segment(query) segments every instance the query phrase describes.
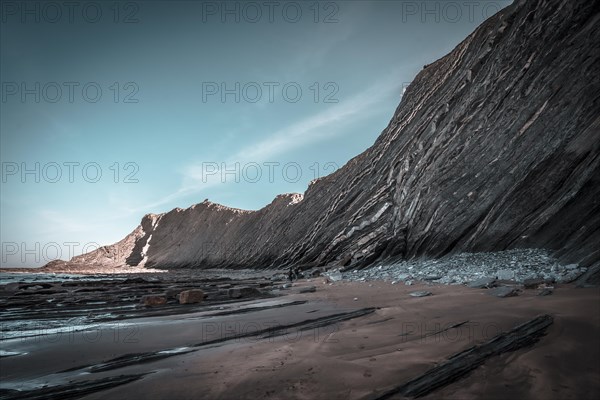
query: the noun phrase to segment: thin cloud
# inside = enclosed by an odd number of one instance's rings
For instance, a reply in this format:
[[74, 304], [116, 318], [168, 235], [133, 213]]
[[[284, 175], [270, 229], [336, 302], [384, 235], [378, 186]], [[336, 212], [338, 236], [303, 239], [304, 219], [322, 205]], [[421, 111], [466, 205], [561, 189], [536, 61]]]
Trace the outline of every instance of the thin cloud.
[[[343, 132], [342, 128], [365, 118], [378, 111], [376, 106], [395, 92], [401, 90], [395, 85], [390, 85], [390, 83], [398, 80], [391, 77], [381, 80], [346, 101], [342, 101], [326, 110], [299, 121], [287, 127], [280, 129], [258, 143], [243, 148], [223, 162], [227, 165], [234, 163], [254, 162], [258, 163], [263, 162], [277, 155], [311, 144], [326, 140], [339, 135]], [[131, 212], [145, 211], [159, 207], [189, 195], [200, 193], [221, 183], [219, 173], [207, 177], [201, 163], [195, 163], [184, 168], [182, 174], [182, 185], [178, 190], [151, 203], [134, 208]], [[396, 78], [396, 74], [391, 74]]]
[[90, 227], [89, 223], [82, 223], [81, 220], [75, 219], [63, 213], [52, 210], [39, 210], [38, 213], [41, 219], [40, 227], [41, 226], [51, 227], [48, 232], [41, 232], [44, 233], [53, 232], [57, 231], [71, 233], [76, 233], [83, 232], [89, 229]]

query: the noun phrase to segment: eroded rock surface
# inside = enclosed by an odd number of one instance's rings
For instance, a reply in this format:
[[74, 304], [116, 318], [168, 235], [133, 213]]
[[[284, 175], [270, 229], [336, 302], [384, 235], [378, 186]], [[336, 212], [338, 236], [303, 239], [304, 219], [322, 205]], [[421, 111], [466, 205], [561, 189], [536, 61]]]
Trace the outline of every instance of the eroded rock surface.
[[587, 266], [600, 262], [600, 156], [600, 3], [586, 0], [519, 0], [489, 19], [446, 56], [423, 68], [408, 88], [392, 119], [373, 146], [333, 173], [312, 183], [304, 194], [283, 194], [259, 211], [245, 211], [207, 202], [161, 214], [145, 216], [140, 226], [119, 243], [73, 259], [71, 263], [99, 263], [103, 265], [143, 265], [156, 268], [221, 268], [315, 266], [361, 268], [386, 259], [410, 259], [417, 256], [438, 257], [449, 253], [495, 251], [517, 248], [548, 248], [561, 260]]

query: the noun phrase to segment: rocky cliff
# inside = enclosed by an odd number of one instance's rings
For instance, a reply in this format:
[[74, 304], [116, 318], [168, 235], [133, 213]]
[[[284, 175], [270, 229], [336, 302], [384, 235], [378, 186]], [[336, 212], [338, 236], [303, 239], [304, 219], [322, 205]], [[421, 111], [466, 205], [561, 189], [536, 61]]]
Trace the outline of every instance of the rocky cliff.
[[191, 267], [259, 267], [299, 265], [319, 265], [360, 267], [389, 258], [436, 257], [457, 251], [487, 251], [526, 247], [548, 248], [565, 260], [589, 265], [600, 261], [600, 2], [581, 0], [519, 0], [486, 21], [448, 55], [424, 68], [413, 80], [389, 124], [373, 146], [330, 175], [312, 183], [304, 194], [279, 195], [272, 203], [259, 211], [245, 211], [207, 202], [159, 215], [146, 215], [139, 227], [123, 241], [72, 260], [76, 262], [166, 268]]

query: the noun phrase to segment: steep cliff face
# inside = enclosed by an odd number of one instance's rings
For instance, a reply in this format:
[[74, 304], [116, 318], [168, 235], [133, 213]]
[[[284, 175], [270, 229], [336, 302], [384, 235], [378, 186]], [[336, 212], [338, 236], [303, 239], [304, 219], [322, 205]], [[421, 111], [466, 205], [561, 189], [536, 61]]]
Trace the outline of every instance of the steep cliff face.
[[91, 252], [73, 257], [69, 262], [75, 265], [94, 265], [111, 267], [129, 265], [143, 266], [146, 260], [145, 253], [151, 239], [151, 234], [161, 216], [153, 214], [148, 214], [143, 217], [141, 224], [132, 232], [120, 241], [114, 244], [101, 247]]
[[[542, 247], [552, 249], [565, 259], [588, 265], [600, 261], [600, 26], [600, 3], [583, 0], [519, 0], [488, 20], [446, 56], [428, 66], [412, 81], [393, 117], [374, 145], [332, 174], [311, 184], [304, 194], [279, 195], [271, 204], [258, 211], [242, 211], [207, 202], [155, 216], [145, 216], [141, 226], [116, 246], [125, 256], [114, 257], [103, 255], [103, 262], [164, 268], [189, 267], [259, 267], [311, 264], [359, 267], [390, 257], [439, 256], [456, 251], [487, 251], [523, 247]], [[100, 254], [88, 254], [78, 261], [94, 262]]]

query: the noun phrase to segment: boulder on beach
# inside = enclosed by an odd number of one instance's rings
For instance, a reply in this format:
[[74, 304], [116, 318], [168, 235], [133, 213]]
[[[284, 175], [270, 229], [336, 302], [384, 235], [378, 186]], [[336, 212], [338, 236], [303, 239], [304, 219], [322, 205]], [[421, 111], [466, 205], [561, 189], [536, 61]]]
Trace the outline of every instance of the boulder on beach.
[[501, 269], [497, 271], [496, 275], [499, 280], [514, 280], [515, 276], [515, 272], [513, 270], [507, 269]]
[[179, 295], [179, 304], [188, 304], [201, 303], [204, 299], [205, 293], [200, 289], [193, 289], [189, 290], [182, 291]]
[[490, 295], [502, 298], [509, 297], [517, 296], [518, 292], [515, 288], [506, 286], [501, 286], [503, 287], [498, 287], [490, 289], [487, 293]]
[[167, 296], [164, 294], [155, 294], [153, 295], [146, 295], [142, 296], [141, 301], [142, 304], [147, 307], [150, 307], [163, 305], [167, 303]]
[[333, 282], [340, 281], [343, 279], [342, 274], [341, 272], [337, 271], [331, 271], [327, 273], [326, 276], [329, 280]]
[[495, 284], [496, 279], [492, 277], [483, 277], [485, 278], [480, 278], [475, 280], [468, 283], [467, 284], [468, 287], [473, 288], [490, 288], [494, 286]]

